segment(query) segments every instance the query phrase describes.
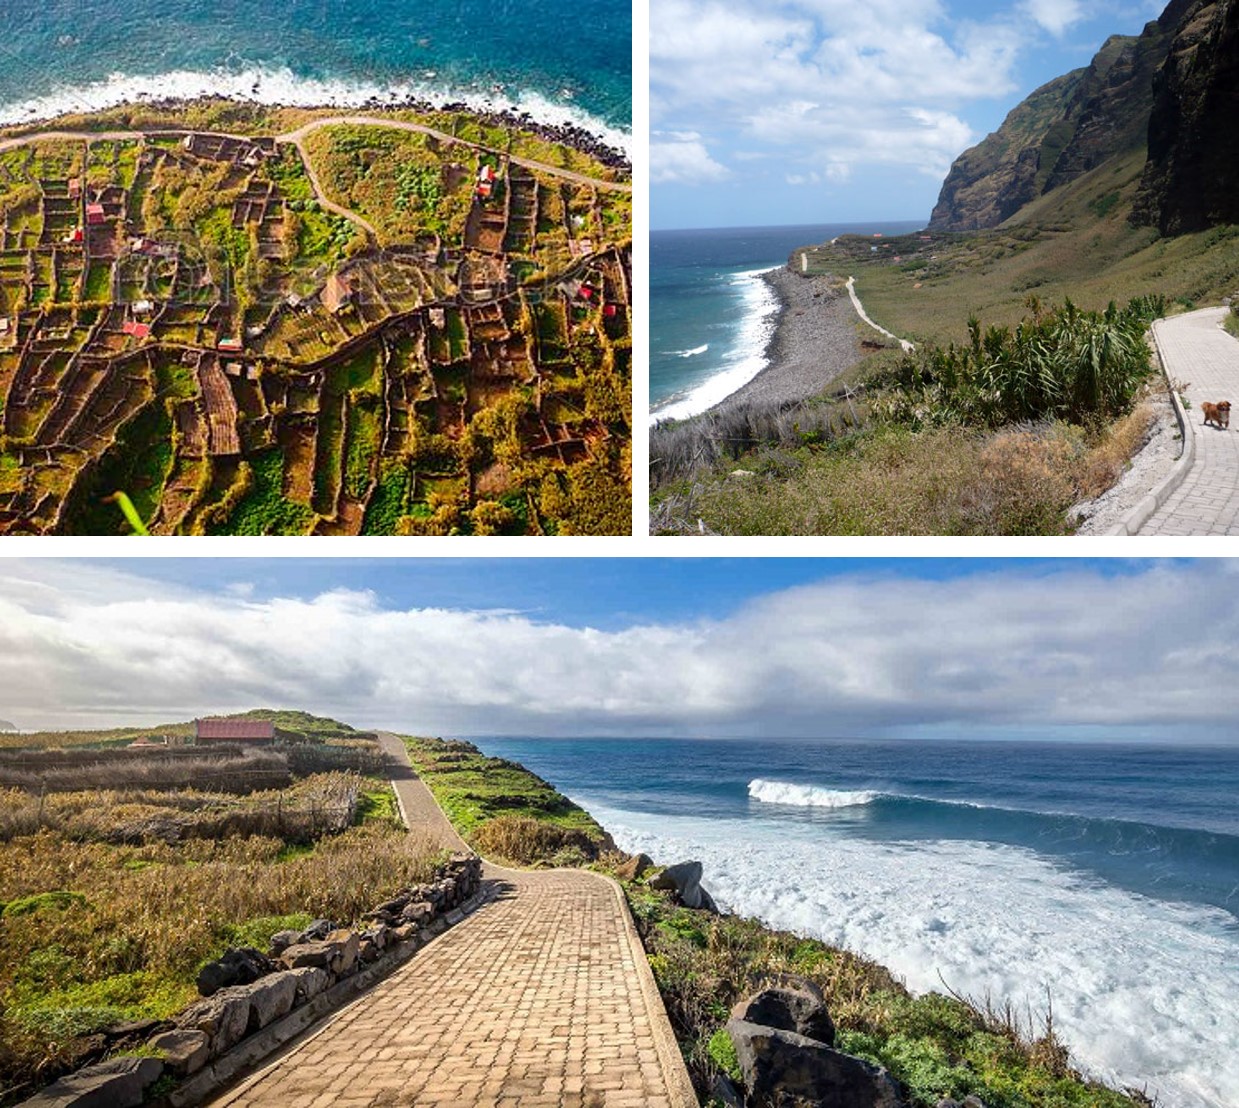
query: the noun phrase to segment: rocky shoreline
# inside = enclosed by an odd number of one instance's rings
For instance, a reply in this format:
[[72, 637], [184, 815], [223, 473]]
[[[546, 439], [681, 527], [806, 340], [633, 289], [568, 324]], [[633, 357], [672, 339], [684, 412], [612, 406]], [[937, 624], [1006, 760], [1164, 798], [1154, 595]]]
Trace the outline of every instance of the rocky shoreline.
[[742, 387], [709, 410], [716, 413], [730, 407], [754, 402], [782, 407], [802, 401], [819, 394], [831, 381], [860, 361], [861, 351], [855, 325], [857, 319], [845, 292], [835, 287], [828, 276], [800, 276], [784, 265], [761, 276], [779, 301], [778, 319], [766, 349], [767, 366]]

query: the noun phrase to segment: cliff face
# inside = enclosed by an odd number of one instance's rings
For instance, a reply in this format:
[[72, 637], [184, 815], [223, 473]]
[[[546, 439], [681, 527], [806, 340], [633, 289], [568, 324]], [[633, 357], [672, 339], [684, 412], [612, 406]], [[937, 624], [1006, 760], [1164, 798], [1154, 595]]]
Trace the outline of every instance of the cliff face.
[[[1173, 0], [1157, 21], [1149, 23], [1139, 37], [1111, 36], [1089, 66], [1041, 87], [1011, 113], [1000, 129], [957, 160], [945, 182], [929, 226], [934, 230], [965, 231], [996, 227], [1035, 198], [1066, 185], [1114, 157], [1148, 147], [1150, 162], [1137, 210], [1145, 221], [1181, 230], [1234, 218], [1239, 202], [1225, 183], [1237, 166], [1239, 67], [1239, 0]], [[1201, 191], [1201, 176], [1211, 174], [1217, 187]]]
[[1176, 28], [1165, 62], [1155, 79], [1148, 137], [1148, 161], [1132, 216], [1133, 222], [1155, 225], [1166, 235], [1200, 230], [1222, 223], [1239, 223], [1239, 50], [1239, 0], [1195, 0]]
[[1066, 142], [1061, 124], [1065, 105], [1073, 99], [1088, 71], [1081, 68], [1042, 86], [1009, 113], [1001, 128], [956, 159], [944, 184], [929, 224], [931, 231], [972, 231], [996, 226], [1039, 194], [1038, 178], [1042, 145]]

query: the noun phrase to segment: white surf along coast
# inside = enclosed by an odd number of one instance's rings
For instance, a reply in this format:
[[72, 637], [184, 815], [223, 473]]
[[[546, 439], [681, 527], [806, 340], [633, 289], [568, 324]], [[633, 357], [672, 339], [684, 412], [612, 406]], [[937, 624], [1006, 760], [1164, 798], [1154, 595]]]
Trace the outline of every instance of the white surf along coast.
[[[728, 275], [725, 279], [735, 287], [740, 303], [737, 313], [741, 320], [733, 343], [723, 359], [721, 369], [683, 395], [672, 399], [649, 414], [651, 424], [666, 419], [684, 419], [708, 410], [758, 375], [767, 365], [766, 350], [777, 324], [779, 301], [772, 288], [760, 277], [782, 267], [771, 266]], [[676, 353], [683, 357], [706, 353], [708, 345]]]
[[889, 967], [916, 992], [943, 991], [943, 981], [960, 993], [1042, 1011], [1049, 988], [1056, 1028], [1086, 1072], [1120, 1085], [1146, 1086], [1168, 1108], [1235, 1108], [1239, 1081], [1239, 940], [1232, 917], [1221, 909], [1163, 902], [1123, 890], [1085, 873], [1072, 871], [1027, 848], [962, 841], [874, 841], [833, 830], [819, 818], [811, 822], [763, 815], [772, 803], [843, 809], [853, 822], [880, 793], [831, 791], [777, 782], [753, 782], [759, 788], [748, 818], [709, 819], [616, 809], [576, 796], [627, 852], [643, 851], [664, 863], [696, 858], [704, 864], [703, 882], [725, 909], [859, 952]]
[[476, 112], [526, 113], [544, 125], [578, 127], [632, 159], [632, 133], [596, 118], [570, 103], [553, 100], [533, 90], [482, 91], [436, 86], [434, 71], [427, 71], [418, 79], [388, 84], [340, 80], [322, 80], [296, 76], [290, 69], [253, 67], [234, 72], [182, 70], [156, 75], [113, 74], [101, 82], [64, 87], [43, 96], [0, 105], [0, 125], [26, 124], [67, 114], [98, 111], [124, 103], [172, 99], [187, 100], [210, 96], [282, 106], [358, 108], [373, 104], [396, 106], [413, 100], [439, 106], [449, 103], [463, 103]]

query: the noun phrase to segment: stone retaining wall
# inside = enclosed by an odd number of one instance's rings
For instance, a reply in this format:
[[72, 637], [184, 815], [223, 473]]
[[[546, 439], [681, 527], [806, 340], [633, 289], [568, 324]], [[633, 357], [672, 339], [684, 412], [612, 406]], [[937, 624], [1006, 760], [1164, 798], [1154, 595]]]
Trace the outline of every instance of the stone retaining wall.
[[[183, 1083], [166, 1094], [162, 1104], [191, 1105], [243, 1067], [253, 1063], [362, 988], [368, 987], [464, 915], [462, 910], [480, 890], [482, 861], [475, 855], [458, 854], [439, 868], [432, 882], [403, 890], [365, 915], [362, 928], [346, 928], [321, 919], [302, 932], [281, 932], [272, 936], [269, 951], [235, 950], [203, 968], [199, 976], [200, 999], [169, 1021], [127, 1025], [129, 1050], [141, 1044], [160, 1057], [117, 1056], [82, 1068], [62, 1078], [22, 1103], [30, 1108], [128, 1108], [143, 1105], [150, 1087], [167, 1076]], [[282, 1024], [287, 1034], [271, 1034]], [[237, 1055], [234, 1066], [226, 1064], [230, 1055]], [[302, 1011], [307, 1019], [289, 1020]]]

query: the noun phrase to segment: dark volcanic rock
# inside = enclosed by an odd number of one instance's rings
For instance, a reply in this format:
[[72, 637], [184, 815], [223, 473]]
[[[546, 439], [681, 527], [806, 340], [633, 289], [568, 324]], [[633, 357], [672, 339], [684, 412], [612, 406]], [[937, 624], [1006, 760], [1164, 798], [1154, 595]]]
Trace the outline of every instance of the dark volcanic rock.
[[118, 1057], [82, 1069], [59, 1080], [23, 1103], [31, 1108], [136, 1108], [143, 1103], [146, 1089], [162, 1075], [164, 1068], [162, 1061], [147, 1057]]
[[206, 963], [199, 972], [197, 979], [198, 992], [203, 996], [212, 996], [221, 989], [229, 986], [250, 984], [275, 969], [274, 964], [257, 950], [250, 948], [237, 948], [228, 951], [217, 961]]
[[1168, 236], [1203, 229], [1223, 223], [1239, 223], [1239, 188], [1235, 187], [1239, 169], [1239, 0], [1197, 0], [1186, 7], [1173, 37], [1168, 56], [1154, 83], [1154, 99], [1148, 133], [1148, 159], [1132, 218], [1134, 223], [1155, 225]]
[[806, 979], [789, 977], [736, 1004], [731, 1013], [731, 1018], [772, 1028], [789, 1031], [832, 1047], [835, 1041], [835, 1028], [827, 1007], [824, 995], [818, 986]]
[[674, 891], [682, 904], [689, 908], [702, 909], [717, 913], [718, 909], [712, 897], [700, 884], [703, 868], [699, 861], [690, 861], [669, 866], [648, 882], [652, 888]]
[[748, 1095], [746, 1103], [755, 1108], [778, 1105], [783, 1108], [829, 1105], [850, 1108], [903, 1108], [904, 1104], [898, 1084], [886, 1070], [792, 1032], [732, 1019], [726, 1026], [735, 1046]]
[[1154, 84], [1171, 48], [1171, 40], [1185, 13], [1199, 0], [1173, 0], [1159, 19], [1146, 25], [1140, 37], [1111, 36], [1089, 64], [1039, 88], [1010, 113], [1000, 128], [956, 160], [944, 184], [929, 226], [934, 231], [971, 231], [996, 227], [1037, 197], [1074, 181], [1113, 157], [1144, 149], [1154, 108]]

